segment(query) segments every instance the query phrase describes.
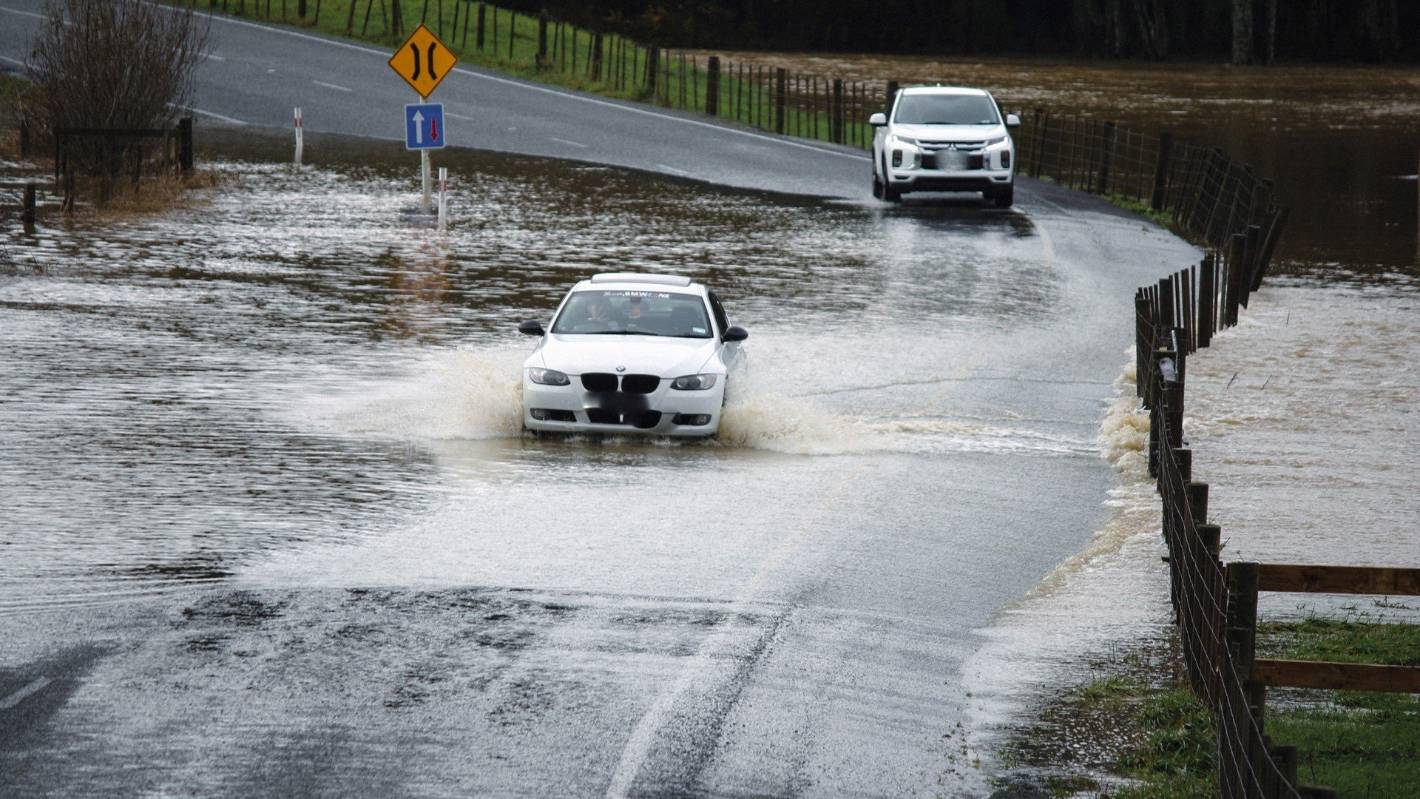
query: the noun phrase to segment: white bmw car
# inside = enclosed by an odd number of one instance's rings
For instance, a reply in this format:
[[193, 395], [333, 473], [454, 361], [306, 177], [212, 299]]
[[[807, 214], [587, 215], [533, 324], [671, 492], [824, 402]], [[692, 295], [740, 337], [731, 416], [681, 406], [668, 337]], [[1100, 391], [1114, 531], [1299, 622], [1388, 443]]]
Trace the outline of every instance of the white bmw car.
[[900, 89], [888, 114], [874, 113], [869, 120], [875, 131], [873, 153], [873, 195], [894, 203], [905, 193], [917, 191], [980, 192], [998, 208], [1009, 208], [1014, 201], [1015, 151], [1009, 129], [1021, 124], [1016, 114], [1003, 115], [991, 94], [981, 89], [952, 87], [923, 86]]
[[745, 357], [741, 345], [748, 335], [744, 329], [730, 325], [719, 298], [704, 286], [682, 276], [622, 273], [600, 274], [576, 284], [563, 299], [546, 331], [538, 321], [522, 321], [519, 331], [542, 339], [524, 364], [522, 387], [524, 428], [535, 431], [616, 434], [632, 433], [684, 437], [708, 437], [718, 432], [728, 380], [745, 370]]

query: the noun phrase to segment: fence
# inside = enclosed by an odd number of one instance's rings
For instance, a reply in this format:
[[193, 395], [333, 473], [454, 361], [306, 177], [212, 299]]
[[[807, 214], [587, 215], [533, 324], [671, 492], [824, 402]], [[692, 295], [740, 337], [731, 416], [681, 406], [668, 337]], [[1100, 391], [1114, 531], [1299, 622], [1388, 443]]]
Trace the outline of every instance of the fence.
[[64, 192], [63, 208], [72, 209], [76, 194], [75, 183], [76, 172], [99, 178], [99, 191], [105, 200], [111, 193], [114, 181], [126, 173], [136, 188], [150, 165], [157, 171], [175, 169], [183, 175], [189, 175], [193, 168], [193, 119], [185, 116], [174, 128], [141, 129], [80, 128], [64, 127], [54, 129], [55, 149], [55, 180]]
[[[1273, 181], [1256, 176], [1251, 166], [1235, 161], [1219, 149], [1177, 138], [1169, 133], [1147, 134], [1106, 121], [1072, 115], [1055, 115], [1036, 110], [1031, 127], [1016, 139], [1021, 169], [1030, 176], [1050, 178], [1063, 185], [1093, 193], [1127, 199], [1170, 217], [1176, 226], [1216, 250], [1223, 250], [1237, 233], [1247, 235], [1249, 251], [1258, 254], [1264, 272], [1289, 212], [1275, 204]], [[1248, 287], [1255, 291], [1263, 275], [1259, 270]]]
[[1293, 747], [1273, 746], [1263, 731], [1266, 687], [1277, 686], [1420, 692], [1420, 668], [1259, 659], [1254, 656], [1258, 591], [1292, 591], [1420, 595], [1420, 570], [1243, 563], [1223, 564], [1219, 558], [1221, 529], [1207, 521], [1208, 485], [1192, 481], [1193, 455], [1182, 438], [1187, 356], [1208, 345], [1213, 332], [1236, 323], [1238, 304], [1245, 304], [1246, 291], [1260, 282], [1266, 264], [1259, 248], [1250, 259], [1246, 234], [1234, 233], [1227, 260], [1208, 255], [1198, 267], [1173, 274], [1135, 293], [1138, 393], [1151, 415], [1149, 473], [1156, 478], [1162, 505], [1162, 528], [1168, 551], [1171, 600], [1190, 687], [1210, 708], [1216, 728], [1220, 795], [1226, 799], [1262, 799], [1335, 796], [1331, 790], [1297, 784], [1298, 753]]

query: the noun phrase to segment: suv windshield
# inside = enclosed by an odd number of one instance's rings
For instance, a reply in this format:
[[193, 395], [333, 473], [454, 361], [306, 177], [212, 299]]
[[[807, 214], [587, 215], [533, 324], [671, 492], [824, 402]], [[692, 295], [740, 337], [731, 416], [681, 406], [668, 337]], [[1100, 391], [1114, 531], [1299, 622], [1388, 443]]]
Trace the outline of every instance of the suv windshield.
[[980, 95], [924, 94], [903, 94], [897, 103], [894, 122], [900, 124], [983, 125], [994, 125], [999, 123], [999, 117], [993, 101], [988, 97]]
[[568, 334], [645, 335], [696, 338], [710, 338], [712, 334], [703, 299], [694, 294], [641, 290], [584, 290], [573, 293], [558, 316], [551, 332]]

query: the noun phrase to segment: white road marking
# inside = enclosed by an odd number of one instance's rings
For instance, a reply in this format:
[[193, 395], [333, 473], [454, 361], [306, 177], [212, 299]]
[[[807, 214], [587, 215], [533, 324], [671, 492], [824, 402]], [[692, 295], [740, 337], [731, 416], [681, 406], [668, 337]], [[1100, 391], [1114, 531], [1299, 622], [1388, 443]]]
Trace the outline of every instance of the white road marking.
[[[722, 133], [756, 139], [768, 143], [807, 150], [824, 155], [836, 156], [856, 160], [870, 160], [869, 154], [846, 152], [814, 146], [785, 138], [720, 125], [665, 113], [652, 109], [623, 104], [549, 87], [526, 83], [511, 79], [472, 71], [461, 67], [456, 67], [452, 71], [480, 79], [516, 87], [524, 90], [553, 95], [561, 98], [605, 107], [628, 113], [654, 117], [665, 121], [706, 128]], [[383, 60], [388, 58], [387, 52], [349, 42], [335, 40], [238, 19], [212, 15], [211, 20], [226, 24], [242, 26], [377, 56]]]
[[207, 59], [219, 62], [225, 62], [226, 58], [210, 53], [205, 56]]
[[581, 143], [556, 137], [549, 137], [551, 141], [557, 142], [563, 144], [580, 148], [587, 148], [588, 145]]
[[0, 55], [0, 60], [15, 64], [19, 66], [25, 66], [24, 62], [21, 60], [6, 56]]
[[45, 19], [44, 15], [39, 13], [20, 10], [2, 6], [0, 6], [0, 11], [4, 11], [15, 14], [40, 19]]
[[212, 118], [232, 124], [239, 125], [248, 125], [246, 121], [213, 112], [195, 108], [189, 108], [191, 112], [199, 115]]
[[688, 171], [680, 169], [668, 165], [656, 163], [654, 166], [659, 169], [667, 171], [676, 174], [687, 176], [692, 174]]
[[39, 677], [0, 701], [0, 710], [8, 710], [13, 708], [25, 699], [50, 684], [51, 680], [46, 677]]
[[[244, 125], [249, 124], [242, 120], [208, 111], [195, 108], [189, 107], [184, 109], [179, 109], [191, 113], [216, 119], [233, 124], [240, 125]], [[176, 107], [172, 102], [166, 105], [171, 108]]]
[[311, 81], [317, 85], [339, 91], [348, 93], [353, 91], [353, 89], [346, 87], [334, 84], [316, 80]]
[[444, 115], [447, 117], [467, 121], [478, 121], [475, 117], [468, 116], [445, 111]]

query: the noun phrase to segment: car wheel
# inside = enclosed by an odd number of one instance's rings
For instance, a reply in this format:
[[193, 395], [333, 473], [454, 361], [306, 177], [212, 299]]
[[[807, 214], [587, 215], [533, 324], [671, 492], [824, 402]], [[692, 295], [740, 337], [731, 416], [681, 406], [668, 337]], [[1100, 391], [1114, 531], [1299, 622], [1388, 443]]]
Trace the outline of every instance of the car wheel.
[[1014, 186], [1011, 184], [1002, 189], [1000, 189], [995, 192], [992, 199], [996, 208], [1003, 209], [1009, 208], [1013, 205], [1014, 197]]
[[882, 181], [879, 178], [875, 172], [872, 179], [872, 196], [876, 199], [883, 199], [884, 194]]
[[[896, 203], [901, 201], [901, 193], [892, 188], [886, 177], [882, 181], [882, 193], [880, 199], [890, 203]], [[883, 172], [885, 176], [888, 174], [886, 164], [886, 158], [884, 155]]]

